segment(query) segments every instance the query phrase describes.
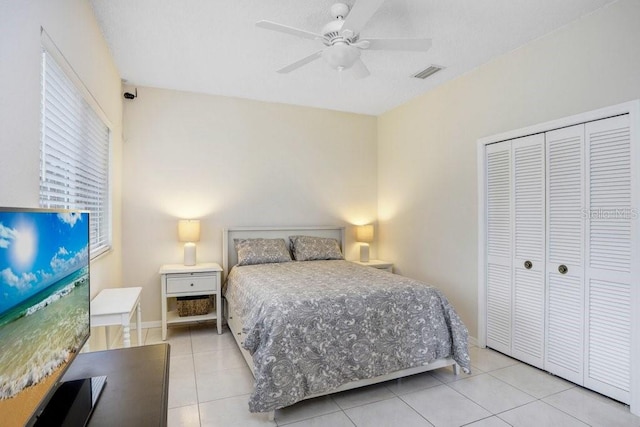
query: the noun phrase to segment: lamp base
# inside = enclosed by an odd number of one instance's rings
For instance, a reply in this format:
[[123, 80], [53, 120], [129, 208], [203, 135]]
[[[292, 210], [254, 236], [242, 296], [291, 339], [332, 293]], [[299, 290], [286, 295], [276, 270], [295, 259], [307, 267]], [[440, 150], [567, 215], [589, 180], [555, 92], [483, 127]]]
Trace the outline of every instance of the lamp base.
[[195, 243], [189, 242], [184, 245], [184, 265], [187, 266], [192, 266], [196, 265], [196, 247]]
[[360, 262], [369, 262], [369, 244], [367, 243], [362, 243], [360, 246]]

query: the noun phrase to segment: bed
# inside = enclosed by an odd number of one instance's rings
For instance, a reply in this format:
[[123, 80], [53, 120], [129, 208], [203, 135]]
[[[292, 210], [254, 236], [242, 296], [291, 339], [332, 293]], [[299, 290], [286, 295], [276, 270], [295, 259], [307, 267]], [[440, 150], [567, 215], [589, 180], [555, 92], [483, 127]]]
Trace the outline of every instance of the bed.
[[[467, 345], [467, 330], [451, 305], [438, 289], [408, 278], [342, 260], [340, 251], [344, 246], [344, 227], [246, 227], [225, 229], [223, 233], [223, 267], [225, 278], [224, 291], [227, 323], [255, 378], [255, 388], [249, 399], [249, 409], [253, 412], [269, 412], [272, 418], [275, 410], [306, 399], [398, 378], [452, 365], [457, 374], [459, 366], [467, 373], [470, 367]], [[283, 251], [292, 252], [304, 261], [289, 261]]]

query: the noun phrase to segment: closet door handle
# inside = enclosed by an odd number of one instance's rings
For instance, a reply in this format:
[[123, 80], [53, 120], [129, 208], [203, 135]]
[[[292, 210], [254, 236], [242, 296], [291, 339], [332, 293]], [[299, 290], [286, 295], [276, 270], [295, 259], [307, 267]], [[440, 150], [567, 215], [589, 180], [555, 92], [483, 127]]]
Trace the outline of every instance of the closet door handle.
[[531, 269], [533, 264], [532, 263], [532, 262], [527, 260], [527, 261], [524, 262], [524, 267], [527, 269]]
[[564, 274], [566, 274], [568, 271], [568, 267], [565, 265], [560, 265], [558, 268], [559, 273]]

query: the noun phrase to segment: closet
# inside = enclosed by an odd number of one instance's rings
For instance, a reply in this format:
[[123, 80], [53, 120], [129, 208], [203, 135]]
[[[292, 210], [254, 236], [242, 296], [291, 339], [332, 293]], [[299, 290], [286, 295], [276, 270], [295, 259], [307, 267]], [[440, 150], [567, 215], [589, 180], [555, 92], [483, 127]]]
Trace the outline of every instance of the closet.
[[640, 177], [639, 102], [635, 101], [482, 139], [478, 143], [479, 189], [479, 343], [630, 405], [633, 413], [640, 414], [640, 226]]

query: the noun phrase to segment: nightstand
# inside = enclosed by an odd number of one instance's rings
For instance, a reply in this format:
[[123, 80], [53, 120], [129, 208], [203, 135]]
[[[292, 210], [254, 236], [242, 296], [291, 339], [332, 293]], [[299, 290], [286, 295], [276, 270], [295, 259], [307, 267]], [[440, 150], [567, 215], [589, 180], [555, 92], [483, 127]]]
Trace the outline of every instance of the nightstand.
[[380, 260], [371, 259], [369, 262], [353, 261], [351, 262], [353, 262], [360, 265], [367, 266], [387, 271], [391, 273], [393, 273], [393, 263]]
[[[168, 325], [179, 324], [212, 320], [216, 320], [218, 334], [222, 333], [223, 306], [221, 292], [221, 275], [222, 269], [217, 263], [204, 263], [191, 266], [185, 266], [181, 264], [168, 264], [161, 267], [159, 272], [161, 276], [162, 330], [162, 339], [166, 341], [167, 329]], [[195, 296], [215, 295], [215, 308], [205, 315], [179, 316], [176, 310], [168, 311], [168, 300], [171, 298]]]

